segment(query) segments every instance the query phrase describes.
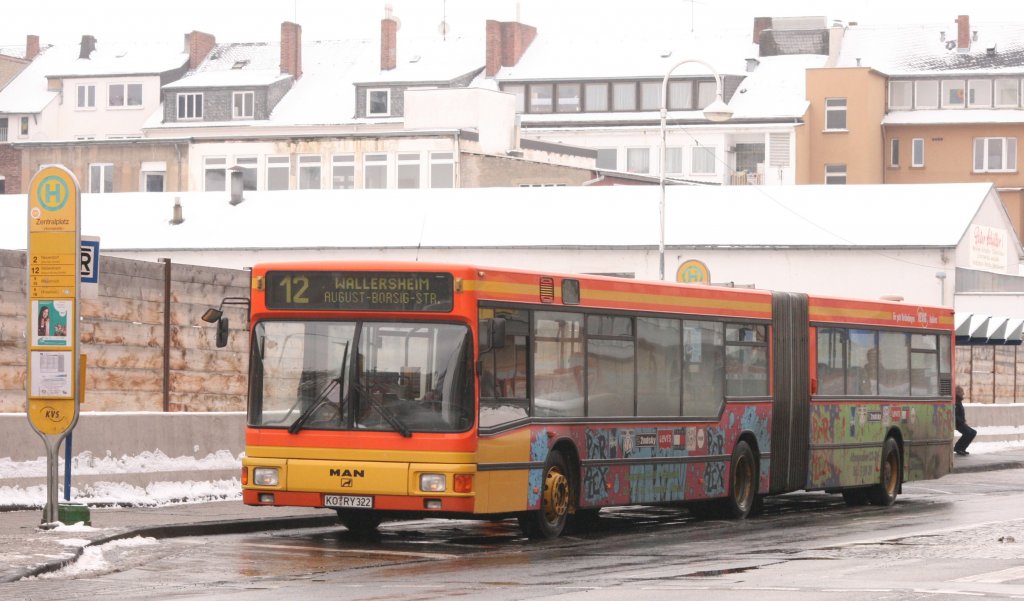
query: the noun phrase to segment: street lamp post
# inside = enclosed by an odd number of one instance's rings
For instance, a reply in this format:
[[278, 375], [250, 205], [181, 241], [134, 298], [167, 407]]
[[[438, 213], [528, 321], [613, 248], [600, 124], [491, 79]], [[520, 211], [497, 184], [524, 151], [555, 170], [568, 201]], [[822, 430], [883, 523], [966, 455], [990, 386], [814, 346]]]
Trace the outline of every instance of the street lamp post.
[[672, 72], [683, 64], [692, 63], [700, 64], [709, 70], [714, 76], [716, 84], [716, 99], [704, 109], [703, 114], [709, 121], [720, 122], [729, 120], [732, 116], [732, 111], [724, 101], [722, 80], [717, 71], [710, 65], [703, 61], [695, 59], [684, 59], [670, 68], [663, 78], [661, 94], [660, 125], [660, 175], [659, 179], [660, 199], [659, 208], [660, 214], [659, 261], [659, 279], [665, 281], [665, 232], [666, 210], [665, 174], [666, 168], [666, 130], [668, 95], [668, 83]]

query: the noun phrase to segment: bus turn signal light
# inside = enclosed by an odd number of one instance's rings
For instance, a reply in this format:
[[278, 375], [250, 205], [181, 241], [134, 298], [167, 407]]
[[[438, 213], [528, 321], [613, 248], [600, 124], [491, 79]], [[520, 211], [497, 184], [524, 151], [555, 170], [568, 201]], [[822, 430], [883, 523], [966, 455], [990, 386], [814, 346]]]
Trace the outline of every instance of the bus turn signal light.
[[244, 486], [248, 484], [248, 468], [243, 466], [241, 472], [241, 484]]
[[454, 492], [459, 493], [471, 493], [473, 489], [473, 474], [454, 474]]

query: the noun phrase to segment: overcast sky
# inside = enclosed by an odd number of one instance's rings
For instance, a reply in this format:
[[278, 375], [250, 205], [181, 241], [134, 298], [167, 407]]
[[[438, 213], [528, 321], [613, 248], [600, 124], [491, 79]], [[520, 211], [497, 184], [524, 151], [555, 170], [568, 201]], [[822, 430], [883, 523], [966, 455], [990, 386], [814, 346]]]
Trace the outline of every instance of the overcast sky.
[[818, 16], [861, 23], [952, 22], [964, 11], [976, 22], [1005, 20], [1007, 7], [1016, 4], [1007, 0], [519, 0], [284, 0], [177, 0], [173, 3], [156, 5], [140, 0], [7, 0], [0, 23], [0, 46], [23, 46], [26, 34], [39, 34], [42, 44], [77, 41], [87, 33], [103, 39], [180, 41], [184, 33], [195, 29], [212, 33], [219, 42], [250, 41], [278, 41], [281, 21], [292, 20], [302, 25], [304, 40], [341, 39], [347, 37], [377, 37], [385, 4], [391, 4], [401, 24], [400, 33], [435, 34], [444, 20], [454, 35], [482, 35], [485, 19], [516, 20], [517, 10], [521, 21], [547, 31], [583, 26], [650, 35], [727, 26], [751, 27], [754, 16]]

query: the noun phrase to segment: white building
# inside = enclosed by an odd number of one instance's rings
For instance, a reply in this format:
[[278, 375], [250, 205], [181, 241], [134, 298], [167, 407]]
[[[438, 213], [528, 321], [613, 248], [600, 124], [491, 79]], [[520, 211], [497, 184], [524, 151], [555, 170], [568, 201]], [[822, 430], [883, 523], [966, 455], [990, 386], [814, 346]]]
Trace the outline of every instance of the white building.
[[[83, 195], [82, 233], [101, 237], [101, 255], [241, 269], [266, 260], [398, 260], [457, 262], [564, 272], [605, 273], [653, 280], [659, 276], [659, 187], [595, 187], [247, 192], [242, 203], [230, 206], [227, 193]], [[864, 298], [900, 296], [909, 304], [954, 305], [958, 312], [1016, 315], [1024, 294], [1024, 279], [1018, 275], [1024, 253], [993, 187], [985, 184], [946, 184], [942, 185], [667, 187], [665, 242], [667, 277], [672, 278], [685, 261], [702, 261], [713, 283]], [[26, 196], [12, 195], [0, 201], [0, 245], [14, 250], [26, 247]], [[181, 205], [182, 224], [170, 224], [176, 199]]]

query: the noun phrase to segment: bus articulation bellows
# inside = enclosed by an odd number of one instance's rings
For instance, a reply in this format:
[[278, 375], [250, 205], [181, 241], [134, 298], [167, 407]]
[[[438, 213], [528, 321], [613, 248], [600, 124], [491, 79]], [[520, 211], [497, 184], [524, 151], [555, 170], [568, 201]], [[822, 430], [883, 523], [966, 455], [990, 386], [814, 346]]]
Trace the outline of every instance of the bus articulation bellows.
[[[243, 501], [252, 505], [331, 507], [350, 530], [374, 530], [382, 519], [420, 517], [517, 518], [526, 536], [556, 538], [570, 520], [584, 523], [608, 505], [685, 504], [695, 513], [743, 518], [758, 510], [762, 497], [803, 489], [841, 493], [848, 504], [892, 505], [905, 481], [937, 478], [951, 471], [953, 309], [763, 291], [447, 264], [299, 262], [255, 265], [251, 275], [248, 426], [242, 473]], [[219, 327], [218, 345], [225, 343], [226, 327]]]

